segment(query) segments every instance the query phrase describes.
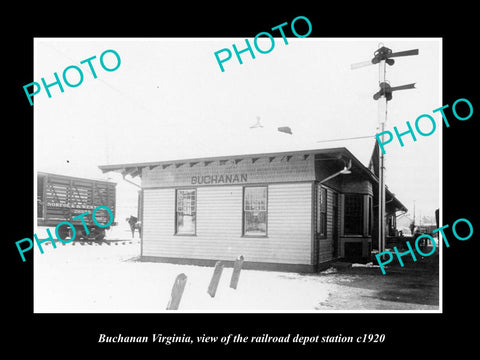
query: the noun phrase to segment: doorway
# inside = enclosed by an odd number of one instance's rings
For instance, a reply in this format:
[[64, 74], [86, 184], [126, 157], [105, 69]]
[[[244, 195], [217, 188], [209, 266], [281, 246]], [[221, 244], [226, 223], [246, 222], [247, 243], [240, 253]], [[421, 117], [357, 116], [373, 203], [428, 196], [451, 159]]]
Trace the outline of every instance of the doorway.
[[333, 257], [336, 258], [338, 257], [338, 193], [334, 192], [333, 193], [333, 197], [332, 216], [332, 239], [333, 253]]

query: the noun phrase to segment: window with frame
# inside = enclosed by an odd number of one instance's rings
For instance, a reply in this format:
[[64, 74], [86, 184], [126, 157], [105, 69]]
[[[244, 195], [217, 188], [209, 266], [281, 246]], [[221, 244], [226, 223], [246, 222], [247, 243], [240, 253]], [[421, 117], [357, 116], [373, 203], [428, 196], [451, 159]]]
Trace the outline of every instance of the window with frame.
[[353, 194], [345, 194], [344, 201], [344, 235], [363, 235], [363, 216], [364, 212], [363, 199], [363, 195]]
[[317, 193], [317, 228], [316, 230], [318, 235], [322, 237], [326, 237], [326, 228], [327, 228], [326, 224], [327, 218], [327, 192], [326, 188], [319, 187]]
[[176, 189], [176, 229], [175, 233], [178, 235], [196, 235], [196, 189]]
[[244, 187], [243, 216], [244, 220], [243, 235], [252, 236], [267, 236], [267, 218], [268, 214], [267, 207], [267, 187]]

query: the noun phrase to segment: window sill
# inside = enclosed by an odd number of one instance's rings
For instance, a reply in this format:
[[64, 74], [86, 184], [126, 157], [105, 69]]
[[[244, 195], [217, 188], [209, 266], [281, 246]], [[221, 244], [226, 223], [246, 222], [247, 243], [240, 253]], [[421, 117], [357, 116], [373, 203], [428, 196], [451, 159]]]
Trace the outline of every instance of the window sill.
[[178, 234], [174, 233], [173, 235], [176, 236], [185, 237], [183, 236], [188, 237], [195, 237], [198, 235], [196, 234]]
[[240, 237], [245, 238], [268, 238], [268, 235], [243, 235]]

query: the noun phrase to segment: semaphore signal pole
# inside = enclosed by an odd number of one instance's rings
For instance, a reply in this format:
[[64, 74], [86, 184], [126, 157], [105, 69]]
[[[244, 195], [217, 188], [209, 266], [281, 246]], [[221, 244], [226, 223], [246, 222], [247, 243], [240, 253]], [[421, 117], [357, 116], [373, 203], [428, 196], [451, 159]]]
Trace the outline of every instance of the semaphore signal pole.
[[[385, 171], [384, 156], [383, 151], [379, 151], [379, 229], [378, 233], [379, 239], [379, 251], [384, 252], [386, 247], [385, 220], [386, 215], [385, 212], [386, 208], [385, 191], [385, 177], [384, 173]], [[386, 94], [380, 95], [379, 104], [379, 118], [382, 144], [384, 141], [384, 135], [385, 123], [387, 119], [387, 108], [388, 100]], [[379, 85], [381, 88], [381, 84], [386, 84], [386, 59], [382, 59], [379, 63]]]
[[[387, 102], [392, 99], [392, 92], [398, 90], [411, 89], [415, 87], [415, 83], [395, 87], [391, 87], [386, 80], [386, 64], [391, 66], [396, 62], [392, 57], [397, 57], [415, 55], [419, 53], [418, 49], [404, 51], [393, 53], [391, 49], [379, 44], [380, 48], [375, 51], [374, 56], [370, 61], [352, 64], [350, 68], [355, 69], [374, 64], [379, 64], [379, 85], [380, 89], [377, 93], [373, 95], [374, 100], [379, 100], [379, 115], [378, 120], [381, 133], [381, 141], [384, 142], [384, 130], [387, 119]], [[385, 160], [383, 151], [379, 151], [379, 213], [378, 236], [378, 249], [380, 253], [385, 251], [386, 241], [386, 230], [385, 223], [386, 217], [385, 180]]]

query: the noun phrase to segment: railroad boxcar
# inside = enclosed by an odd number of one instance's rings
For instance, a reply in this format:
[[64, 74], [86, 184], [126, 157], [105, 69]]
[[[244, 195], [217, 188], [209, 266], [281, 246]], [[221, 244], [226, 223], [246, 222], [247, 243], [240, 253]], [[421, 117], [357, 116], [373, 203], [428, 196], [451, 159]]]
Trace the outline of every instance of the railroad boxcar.
[[[60, 222], [67, 221], [74, 225], [76, 234], [75, 239], [79, 240], [102, 241], [105, 236], [105, 230], [111, 227], [100, 228], [95, 225], [91, 216], [92, 210], [99, 206], [107, 206], [115, 217], [116, 183], [110, 182], [41, 172], [37, 172], [37, 226], [57, 226]], [[103, 209], [99, 209], [96, 213], [95, 219], [101, 224], [107, 224], [110, 220], [110, 216], [107, 211]], [[66, 223], [58, 228], [59, 236], [64, 239], [72, 236], [72, 230]], [[90, 216], [84, 216], [83, 218], [89, 231], [88, 235], [82, 222], [82, 218], [72, 219], [76, 216], [89, 211]], [[116, 224], [112, 218], [112, 225]]]

